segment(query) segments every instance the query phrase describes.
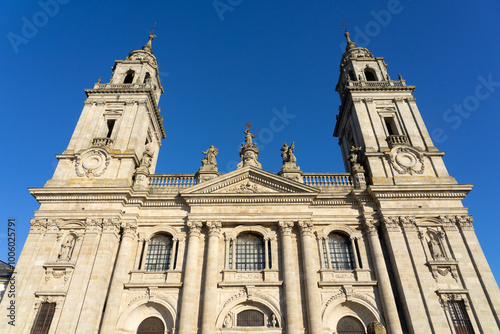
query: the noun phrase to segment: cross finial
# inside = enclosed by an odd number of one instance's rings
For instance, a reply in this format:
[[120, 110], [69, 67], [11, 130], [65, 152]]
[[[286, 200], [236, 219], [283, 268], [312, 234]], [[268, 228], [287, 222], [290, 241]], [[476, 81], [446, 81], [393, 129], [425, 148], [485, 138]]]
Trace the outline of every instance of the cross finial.
[[343, 26], [345, 30], [345, 32], [347, 32], [347, 28], [348, 24], [345, 24], [342, 19], [342, 23], [341, 26]]
[[156, 36], [154, 33], [155, 29], [158, 29], [158, 27], [156, 27], [156, 21], [153, 27], [151, 27], [149, 28], [153, 30], [149, 32], [151, 33], [151, 36], [152, 34], [155, 38]]

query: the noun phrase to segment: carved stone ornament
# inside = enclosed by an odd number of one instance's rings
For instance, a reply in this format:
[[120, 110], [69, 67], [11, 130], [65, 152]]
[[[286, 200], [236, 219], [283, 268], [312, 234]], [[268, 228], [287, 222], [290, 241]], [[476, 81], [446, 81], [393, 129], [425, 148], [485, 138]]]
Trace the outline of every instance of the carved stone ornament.
[[239, 152], [241, 158], [241, 162], [237, 166], [238, 169], [248, 166], [254, 166], [258, 168], [262, 168], [262, 165], [258, 161], [259, 150], [256, 146], [256, 144], [251, 140], [256, 137], [250, 131], [248, 128], [244, 131], [245, 135], [245, 143], [240, 144], [242, 146]]
[[293, 141], [292, 143], [289, 147], [287, 143], [284, 143], [282, 149], [281, 147], [282, 154], [281, 152], [282, 160], [282, 166], [281, 170], [284, 171], [300, 171], [300, 167], [298, 166], [297, 165], [297, 160], [294, 154], [294, 148], [295, 146]]
[[140, 165], [136, 170], [136, 174], [140, 174], [149, 175], [149, 169], [151, 166], [154, 153], [153, 152], [149, 146], [147, 146], [144, 151], [141, 160]]
[[244, 183], [241, 183], [224, 191], [224, 192], [229, 193], [249, 193], [268, 192], [276, 192], [269, 189], [265, 188], [254, 183], [250, 181], [248, 181]]
[[102, 175], [106, 170], [109, 165], [110, 161], [110, 157], [107, 151], [102, 148], [98, 148], [94, 147], [86, 150], [78, 156], [75, 162], [75, 171], [77, 176], [82, 177], [84, 176], [89, 177], [98, 177]]
[[217, 165], [216, 156], [217, 156], [219, 152], [217, 148], [216, 148], [212, 145], [210, 145], [209, 149], [206, 150], [208, 151], [201, 152], [206, 155], [202, 161], [202, 167], [199, 168], [199, 171], [212, 171], [217, 172]]
[[400, 174], [423, 174], [425, 169], [424, 161], [423, 156], [418, 150], [412, 147], [396, 145], [391, 151], [388, 155], [388, 159], [392, 167]]

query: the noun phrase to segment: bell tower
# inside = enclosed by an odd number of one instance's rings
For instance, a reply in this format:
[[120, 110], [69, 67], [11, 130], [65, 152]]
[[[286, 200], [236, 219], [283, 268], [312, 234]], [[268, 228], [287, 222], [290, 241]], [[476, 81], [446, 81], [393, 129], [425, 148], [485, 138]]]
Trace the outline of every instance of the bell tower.
[[152, 49], [152, 41], [155, 36], [151, 34], [147, 43], [139, 50], [134, 50], [123, 60], [117, 60], [112, 68], [113, 73], [109, 83], [102, 83], [100, 78], [93, 88], [85, 90], [87, 97], [80, 117], [66, 150], [57, 157], [59, 162], [52, 179], [47, 182], [46, 186], [74, 186], [78, 187], [131, 186], [134, 172], [140, 164], [143, 155], [147, 155], [149, 172], [154, 173], [162, 137], [166, 137], [158, 105], [163, 89], [160, 82], [158, 64]]
[[[400, 74], [398, 80], [391, 80], [387, 71], [387, 65], [382, 57], [375, 57], [366, 47], [359, 47], [351, 40], [346, 29], [345, 34], [347, 41], [346, 51], [343, 55], [340, 66], [340, 74], [336, 90], [340, 94], [341, 103], [333, 136], [338, 137], [346, 171], [353, 172], [353, 163], [360, 164], [366, 169], [367, 184], [456, 184], [455, 179], [449, 176], [442, 158], [444, 154], [434, 146], [417, 106], [413, 94], [415, 87], [407, 85]], [[357, 162], [351, 160], [355, 155]], [[352, 149], [358, 154], [353, 155]]]

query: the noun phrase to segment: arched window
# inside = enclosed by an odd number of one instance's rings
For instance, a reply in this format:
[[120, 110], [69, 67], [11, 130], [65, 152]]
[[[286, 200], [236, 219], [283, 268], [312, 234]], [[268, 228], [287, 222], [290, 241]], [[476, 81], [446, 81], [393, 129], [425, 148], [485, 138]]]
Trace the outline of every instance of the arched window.
[[157, 317], [148, 317], [140, 323], [137, 330], [137, 334], [164, 334], [165, 332], [165, 326], [162, 321], [162, 320]]
[[369, 81], [377, 81], [376, 75], [375, 74], [372, 70], [368, 69], [366, 69], [364, 73], [365, 73], [366, 80]]
[[165, 271], [169, 269], [170, 265], [172, 250], [173, 241], [171, 237], [166, 235], [155, 235], [150, 241], [148, 246], [145, 264], [145, 271]]
[[243, 327], [264, 326], [265, 324], [264, 319], [264, 315], [262, 312], [255, 310], [246, 310], [237, 314], [237, 326], [239, 327]]
[[128, 71], [124, 80], [124, 84], [129, 84], [133, 82], [135, 72], [133, 71]]
[[355, 269], [353, 252], [352, 245], [350, 239], [346, 236], [342, 234], [336, 233], [331, 233], [328, 238], [328, 250], [330, 257], [331, 262], [329, 267], [336, 270], [350, 270]]
[[147, 82], [150, 78], [150, 74], [151, 73], [147, 72], [144, 78], [144, 79], [143, 83], [147, 83]]
[[359, 320], [354, 317], [350, 316], [346, 316], [342, 318], [338, 321], [337, 328], [337, 333], [340, 334], [365, 334], [365, 330], [363, 324]]
[[264, 269], [265, 264], [264, 251], [264, 241], [262, 236], [256, 234], [246, 233], [242, 233], [237, 237], [236, 242], [236, 258], [235, 262], [236, 266], [236, 270], [250, 271], [255, 270], [260, 270]]

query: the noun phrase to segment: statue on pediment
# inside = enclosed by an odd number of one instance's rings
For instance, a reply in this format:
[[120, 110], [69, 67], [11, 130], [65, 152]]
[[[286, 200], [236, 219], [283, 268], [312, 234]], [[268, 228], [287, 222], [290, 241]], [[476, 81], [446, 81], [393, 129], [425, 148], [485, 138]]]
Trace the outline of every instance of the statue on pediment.
[[281, 147], [282, 154], [281, 154], [283, 161], [284, 166], [285, 164], [286, 163], [291, 163], [296, 164], [297, 159], [296, 158], [294, 154], [294, 141], [289, 147], [288, 144], [286, 142], [283, 145], [282, 149]]
[[256, 143], [253, 143], [252, 139], [256, 138], [251, 132], [249, 128], [244, 131], [245, 135], [245, 143], [241, 143], [241, 148], [239, 152], [241, 158], [241, 162], [237, 164], [237, 168], [240, 168], [248, 166], [254, 166], [258, 168], [262, 168], [262, 165], [258, 161], [259, 150], [256, 146]]
[[201, 152], [206, 155], [202, 161], [202, 165], [205, 166], [217, 166], [216, 157], [218, 154], [218, 149], [216, 148], [212, 145], [211, 144], [209, 148], [207, 151]]
[[257, 144], [253, 143], [253, 139], [255, 138], [255, 135], [252, 134], [249, 128], [247, 128], [244, 132], [246, 136], [245, 137], [245, 141], [244, 145], [242, 142], [242, 147], [255, 147], [256, 145]]
[[202, 167], [200, 167], [199, 171], [217, 171], [217, 164], [216, 157], [218, 154], [219, 150], [212, 145], [211, 144], [208, 150], [201, 152], [206, 155], [205, 156], [201, 162], [202, 163]]

